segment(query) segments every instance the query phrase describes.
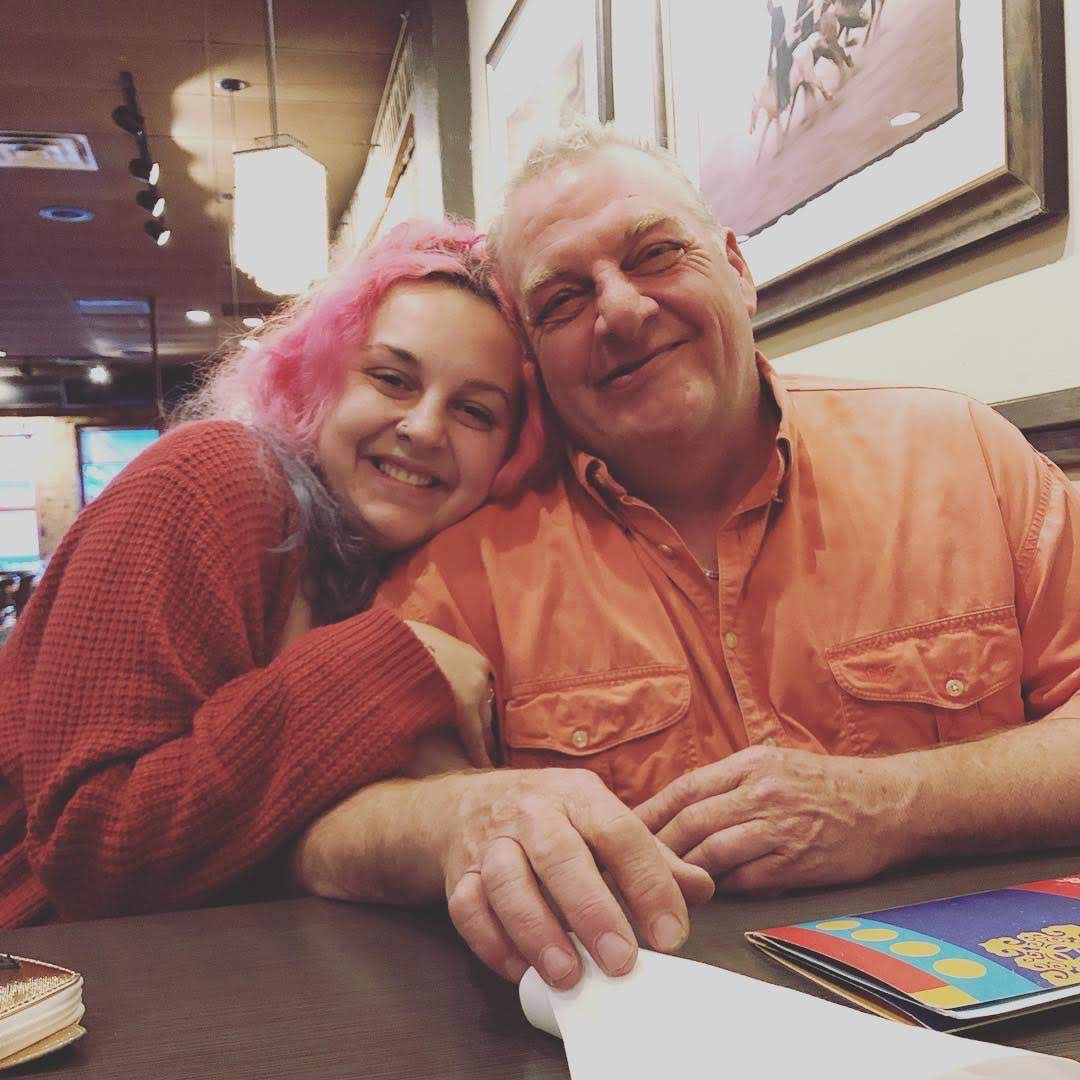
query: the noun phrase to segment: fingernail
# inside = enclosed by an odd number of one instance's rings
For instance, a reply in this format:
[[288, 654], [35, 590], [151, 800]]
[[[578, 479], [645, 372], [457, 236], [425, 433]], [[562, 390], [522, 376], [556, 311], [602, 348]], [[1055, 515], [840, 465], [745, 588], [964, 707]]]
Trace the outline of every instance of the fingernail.
[[674, 951], [683, 945], [688, 935], [682, 923], [672, 914], [666, 913], [657, 918], [652, 925], [652, 938], [658, 949], [667, 952]]
[[573, 970], [575, 962], [573, 957], [565, 950], [557, 946], [551, 945], [543, 950], [540, 957], [540, 967], [549, 982], [559, 982], [566, 978]]
[[606, 972], [610, 974], [619, 974], [629, 963], [633, 954], [633, 945], [620, 935], [614, 932], [604, 932], [597, 940], [595, 947], [602, 965]]

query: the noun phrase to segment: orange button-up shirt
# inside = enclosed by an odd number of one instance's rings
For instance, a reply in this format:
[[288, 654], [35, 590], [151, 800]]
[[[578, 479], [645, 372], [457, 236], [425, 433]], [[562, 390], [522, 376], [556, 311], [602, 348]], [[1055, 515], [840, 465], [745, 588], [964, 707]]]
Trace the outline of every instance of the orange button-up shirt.
[[679, 775], [754, 743], [854, 755], [891, 753], [984, 735], [1056, 712], [1080, 718], [1080, 492], [996, 412], [957, 393], [778, 376], [762, 359], [760, 370], [781, 414], [774, 455], [764, 473], [716, 538], [720, 580], [710, 580], [667, 520], [613, 481], [603, 461], [576, 451], [557, 480], [509, 505], [490, 505], [441, 535], [400, 565], [382, 593], [408, 617], [434, 624], [475, 645], [491, 660], [499, 688], [500, 736], [505, 764], [517, 767], [560, 765], [590, 767], [628, 804], [643, 800]]

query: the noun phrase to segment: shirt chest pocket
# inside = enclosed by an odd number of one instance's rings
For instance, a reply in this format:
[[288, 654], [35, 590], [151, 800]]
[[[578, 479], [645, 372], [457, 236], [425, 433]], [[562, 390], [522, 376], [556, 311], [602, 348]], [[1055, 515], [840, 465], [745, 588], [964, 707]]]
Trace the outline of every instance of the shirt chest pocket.
[[502, 731], [506, 763], [514, 767], [584, 767], [596, 772], [615, 793], [626, 799], [647, 788], [653, 774], [670, 755], [665, 747], [673, 727], [688, 714], [691, 694], [689, 677], [684, 669], [675, 666], [655, 665], [558, 680], [546, 680], [515, 686], [503, 704]]
[[1021, 695], [1022, 645], [1013, 607], [1004, 606], [896, 629], [837, 645], [825, 652], [829, 668], [839, 688], [845, 733], [842, 753], [895, 752], [924, 746], [979, 737], [1024, 722], [1024, 709]]

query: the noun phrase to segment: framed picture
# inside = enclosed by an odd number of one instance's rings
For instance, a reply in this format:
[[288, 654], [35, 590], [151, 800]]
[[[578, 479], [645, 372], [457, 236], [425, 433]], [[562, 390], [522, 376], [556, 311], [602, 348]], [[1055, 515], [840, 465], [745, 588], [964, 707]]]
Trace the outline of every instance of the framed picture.
[[489, 135], [493, 161], [499, 180], [506, 180], [539, 136], [561, 128], [582, 115], [603, 121], [611, 119], [612, 77], [610, 54], [611, 0], [517, 0], [486, 57]]
[[1063, 0], [733, 0], [720, 6], [667, 0], [665, 12], [669, 106], [674, 148], [720, 222], [734, 228], [760, 289], [756, 329], [772, 328], [863, 288], [1019, 225], [1065, 211], [1067, 203]]

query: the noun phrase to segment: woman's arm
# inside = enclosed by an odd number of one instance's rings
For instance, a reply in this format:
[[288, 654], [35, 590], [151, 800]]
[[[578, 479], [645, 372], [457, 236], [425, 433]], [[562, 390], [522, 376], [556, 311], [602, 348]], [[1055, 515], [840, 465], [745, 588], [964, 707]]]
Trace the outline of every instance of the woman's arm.
[[303, 635], [275, 656], [273, 613], [288, 606], [274, 597], [295, 590], [299, 559], [270, 553], [285, 538], [287, 505], [273, 496], [264, 465], [242, 432], [223, 445], [197, 445], [123, 476], [86, 512], [66, 538], [2, 661], [16, 686], [3, 705], [0, 728], [21, 746], [18, 765], [27, 814], [26, 855], [60, 913], [73, 918], [151, 910], [203, 902], [286, 846], [314, 817], [362, 785], [394, 771], [409, 759], [416, 734], [453, 719], [454, 699], [427, 650], [398, 618], [381, 608]]

